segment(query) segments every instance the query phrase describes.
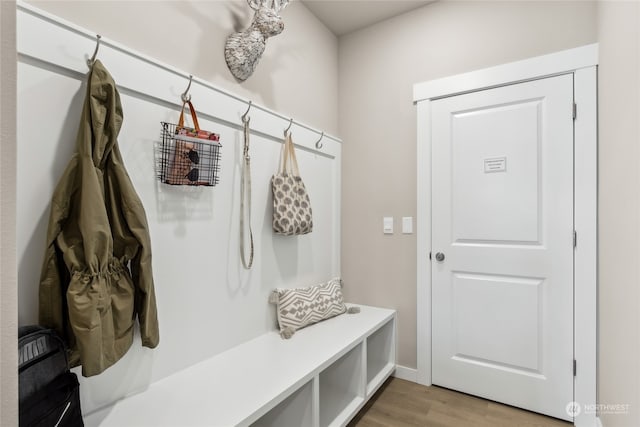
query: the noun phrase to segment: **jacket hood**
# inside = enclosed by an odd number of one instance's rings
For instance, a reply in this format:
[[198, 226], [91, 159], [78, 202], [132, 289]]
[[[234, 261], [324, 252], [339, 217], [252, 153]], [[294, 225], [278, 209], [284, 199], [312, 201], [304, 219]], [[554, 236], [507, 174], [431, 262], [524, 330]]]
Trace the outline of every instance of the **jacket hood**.
[[[88, 94], [85, 101], [83, 118], [80, 127], [78, 142], [79, 152], [90, 156], [93, 160], [94, 166], [103, 169], [106, 161], [117, 141], [117, 137], [122, 125], [123, 115], [120, 97], [113, 79], [100, 60], [96, 60], [91, 70], [89, 79]], [[92, 138], [87, 138], [90, 130]]]

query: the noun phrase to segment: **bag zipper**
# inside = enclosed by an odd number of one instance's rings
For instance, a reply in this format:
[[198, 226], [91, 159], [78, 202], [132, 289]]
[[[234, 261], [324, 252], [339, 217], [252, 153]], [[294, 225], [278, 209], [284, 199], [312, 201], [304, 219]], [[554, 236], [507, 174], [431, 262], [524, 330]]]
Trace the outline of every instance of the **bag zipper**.
[[62, 420], [69, 408], [71, 404], [71, 402], [70, 400], [67, 404], [60, 417], [54, 426], [54, 427], [58, 427], [60, 424]]

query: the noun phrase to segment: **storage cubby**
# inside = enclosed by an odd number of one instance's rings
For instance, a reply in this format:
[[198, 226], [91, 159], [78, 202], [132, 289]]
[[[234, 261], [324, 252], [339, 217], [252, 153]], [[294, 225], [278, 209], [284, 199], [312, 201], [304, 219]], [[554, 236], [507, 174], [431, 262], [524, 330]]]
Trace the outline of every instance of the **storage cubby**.
[[389, 375], [391, 371], [395, 368], [395, 347], [394, 332], [395, 324], [393, 318], [380, 328], [372, 333], [367, 339], [367, 397], [375, 391]]
[[332, 425], [341, 425], [345, 421], [349, 419], [364, 400], [364, 394], [362, 378], [363, 370], [362, 344], [359, 344], [319, 374], [319, 403], [320, 427], [324, 427]]
[[313, 389], [312, 380], [293, 393], [283, 401], [273, 408], [250, 426], [255, 427], [272, 427], [295, 426], [313, 426], [313, 410], [312, 406], [313, 398]]

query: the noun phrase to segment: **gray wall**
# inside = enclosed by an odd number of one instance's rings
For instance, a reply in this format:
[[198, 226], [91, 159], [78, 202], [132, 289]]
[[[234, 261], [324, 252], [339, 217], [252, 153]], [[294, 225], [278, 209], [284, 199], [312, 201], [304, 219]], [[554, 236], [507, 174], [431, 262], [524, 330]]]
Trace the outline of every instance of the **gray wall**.
[[600, 49], [599, 82], [599, 317], [599, 403], [629, 405], [629, 414], [613, 414], [603, 410], [600, 416], [605, 427], [640, 427], [640, 127], [640, 2], [603, 2], [598, 4], [598, 38]]
[[0, 171], [0, 243], [0, 425], [9, 427], [17, 424], [18, 405], [17, 400], [17, 313], [15, 212], [16, 181], [15, 164], [16, 149], [15, 138], [16, 114], [15, 116], [16, 88], [15, 20], [15, 1], [0, 1]]
[[[346, 283], [345, 294], [349, 300], [397, 309], [399, 330], [399, 365], [416, 368], [416, 236], [399, 234], [401, 216], [416, 216], [416, 117], [412, 99], [412, 85], [416, 83], [596, 42], [596, 2], [530, 2], [474, 2], [455, 1], [435, 3], [339, 38], [339, 92], [340, 134], [343, 139], [342, 250], [342, 271]], [[393, 235], [382, 235], [382, 216], [394, 216], [397, 232]]]

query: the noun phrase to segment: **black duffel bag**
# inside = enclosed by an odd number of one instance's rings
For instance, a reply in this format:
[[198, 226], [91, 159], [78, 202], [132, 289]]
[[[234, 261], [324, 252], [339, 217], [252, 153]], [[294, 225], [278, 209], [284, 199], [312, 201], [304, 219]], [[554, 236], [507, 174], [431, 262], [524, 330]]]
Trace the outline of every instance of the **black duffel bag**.
[[52, 330], [37, 326], [19, 327], [19, 427], [80, 427], [84, 426], [82, 418], [79, 395], [79, 384], [76, 374], [69, 371], [66, 347], [62, 339]]

